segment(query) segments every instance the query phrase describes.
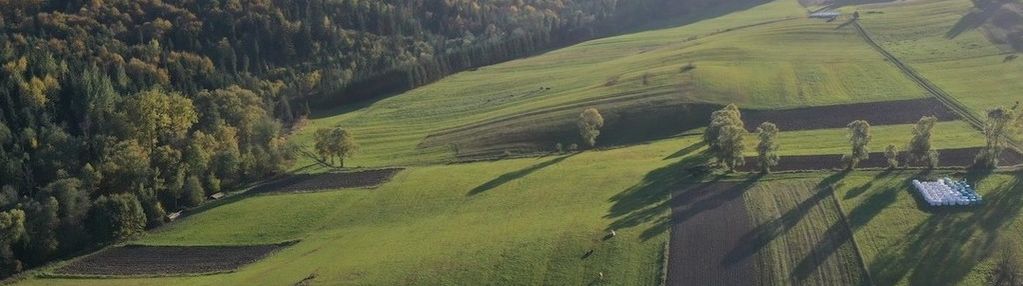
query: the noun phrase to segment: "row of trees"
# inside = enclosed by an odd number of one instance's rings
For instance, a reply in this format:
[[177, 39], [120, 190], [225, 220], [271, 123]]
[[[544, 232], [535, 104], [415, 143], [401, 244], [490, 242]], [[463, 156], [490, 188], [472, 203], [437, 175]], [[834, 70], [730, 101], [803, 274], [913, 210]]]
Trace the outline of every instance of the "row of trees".
[[[712, 113], [710, 123], [703, 135], [708, 147], [708, 151], [717, 161], [729, 170], [746, 165], [746, 160], [743, 154], [746, 146], [745, 139], [748, 132], [742, 119], [741, 112], [735, 104], [730, 104], [725, 107]], [[763, 122], [754, 130], [758, 135], [757, 153], [756, 160], [762, 173], [769, 173], [771, 168], [777, 165], [781, 159], [777, 152], [781, 145], [776, 141], [781, 130], [772, 122]]]
[[[744, 154], [746, 146], [744, 142], [747, 132], [738, 107], [732, 104], [712, 113], [711, 121], [703, 135], [708, 147], [708, 151], [718, 163], [731, 170], [744, 165], [746, 161]], [[1005, 148], [1009, 139], [1019, 127], [1023, 127], [1023, 118], [1017, 109], [996, 108], [988, 112], [985, 134], [987, 144], [977, 155], [974, 165], [981, 168], [995, 168], [998, 164], [998, 159]], [[938, 119], [932, 116], [924, 116], [913, 127], [911, 139], [903, 156], [906, 164], [917, 164], [922, 163], [931, 168], [937, 167], [939, 163], [938, 152], [932, 148], [932, 135]], [[869, 145], [872, 139], [870, 123], [864, 120], [856, 120], [847, 125], [848, 137], [851, 148], [850, 153], [844, 154], [842, 158], [848, 169], [855, 169], [861, 161], [869, 159], [870, 155]], [[764, 122], [755, 131], [759, 137], [756, 160], [762, 173], [768, 173], [779, 161], [777, 137], [780, 130], [776, 125], [770, 122]], [[901, 164], [899, 158], [900, 152], [895, 144], [888, 145], [883, 153], [890, 168], [898, 168]]]

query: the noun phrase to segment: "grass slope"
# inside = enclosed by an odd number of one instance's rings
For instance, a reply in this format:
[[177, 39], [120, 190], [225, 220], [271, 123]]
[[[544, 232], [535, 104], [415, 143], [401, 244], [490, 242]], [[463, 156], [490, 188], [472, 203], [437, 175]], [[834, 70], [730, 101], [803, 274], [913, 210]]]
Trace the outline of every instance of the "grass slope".
[[1007, 56], [1015, 53], [1010, 46], [991, 42], [980, 25], [992, 15], [988, 13], [970, 14], [975, 11], [970, 0], [932, 0], [928, 1], [913, 1], [905, 4], [887, 6], [879, 8], [864, 7], [860, 10], [874, 10], [884, 12], [880, 14], [862, 13], [861, 23], [873, 34], [880, 44], [916, 70], [924, 77], [946, 91], [968, 107], [974, 114], [983, 115], [986, 110], [998, 106], [1010, 107], [1018, 101], [1017, 92], [1023, 88], [1023, 60], [1008, 60]]
[[[363, 145], [362, 154], [350, 161], [355, 165], [369, 166], [434, 163], [453, 160], [456, 150], [449, 143], [465, 144], [464, 140], [498, 140], [488, 136], [519, 136], [546, 132], [574, 124], [573, 120], [584, 107], [595, 106], [608, 113], [631, 110], [670, 113], [675, 111], [661, 108], [690, 103], [739, 104], [745, 108], [779, 108], [919, 98], [925, 93], [884, 61], [850, 29], [834, 29], [837, 24], [802, 18], [806, 11], [795, 1], [781, 0], [770, 2], [745, 10], [683, 26], [637, 33], [595, 40], [536, 56], [456, 74], [434, 84], [361, 106], [319, 113], [305, 130], [296, 135], [298, 143], [311, 144], [312, 130], [322, 127], [340, 126], [351, 129]], [[423, 144], [428, 135], [483, 123], [488, 123], [455, 140]], [[684, 73], [679, 70], [691, 62], [697, 67]], [[756, 25], [790, 17], [797, 19]], [[644, 74], [649, 74], [648, 83], [642, 84]]]
[[[29, 279], [23, 285], [184, 285], [293, 284], [315, 273], [314, 283], [377, 285], [426, 285], [457, 284], [468, 285], [589, 284], [602, 271], [610, 285], [656, 285], [661, 273], [659, 262], [667, 236], [663, 226], [669, 210], [656, 206], [667, 198], [664, 177], [647, 175], [661, 169], [661, 174], [682, 172], [674, 167], [693, 154], [676, 154], [681, 147], [694, 145], [697, 139], [691, 137], [628, 148], [574, 155], [499, 161], [495, 162], [413, 168], [398, 174], [391, 182], [376, 189], [281, 195], [258, 195], [193, 216], [144, 237], [139, 243], [161, 245], [255, 244], [300, 239], [299, 243], [235, 273], [207, 276], [136, 279]], [[611, 240], [601, 240], [610, 225], [617, 227], [619, 235]], [[595, 252], [587, 258], [581, 258], [591, 248]]]
[[[658, 283], [668, 220], [667, 194], [674, 186], [700, 179], [683, 176], [690, 165], [704, 162], [698, 136], [687, 136], [615, 149], [559, 156], [452, 165], [428, 165], [453, 160], [456, 152], [449, 145], [421, 146], [428, 135], [481, 122], [500, 122], [508, 131], [525, 133], [571, 121], [583, 106], [597, 106], [605, 110], [632, 110], [689, 103], [739, 103], [745, 107], [774, 108], [918, 98], [926, 95], [848, 29], [835, 29], [839, 24], [801, 18], [754, 25], [806, 14], [795, 0], [778, 0], [693, 24], [596, 40], [541, 55], [454, 75], [437, 83], [385, 99], [318, 113], [296, 138], [300, 144], [311, 145], [311, 132], [320, 127], [341, 126], [353, 130], [364, 149], [351, 166], [415, 165], [378, 189], [254, 196], [202, 212], [142, 238], [139, 243], [162, 245], [255, 244], [300, 239], [299, 243], [232, 274], [138, 279], [63, 279], [31, 277], [20, 282], [25, 285], [290, 285], [312, 276], [312, 283], [376, 285], [589, 284], [603, 271], [609, 285], [650, 285]], [[860, 284], [865, 280], [854, 272], [852, 242], [858, 245], [869, 273], [876, 284], [983, 284], [992, 267], [991, 257], [1007, 238], [1019, 239], [1020, 188], [1014, 175], [994, 174], [979, 183], [990, 204], [964, 212], [933, 211], [922, 208], [908, 191], [905, 181], [923, 174], [907, 171], [890, 173], [786, 174], [766, 176], [746, 197], [757, 224], [770, 231], [756, 241], [765, 281], [800, 283]], [[990, 66], [1000, 51], [970, 29], [950, 39], [939, 39], [937, 26], [951, 27], [968, 0], [912, 1], [883, 7], [885, 14], [864, 14], [864, 23], [890, 49], [974, 109], [1006, 101], [1005, 90], [1015, 89], [1019, 61]], [[849, 149], [843, 128], [781, 133], [782, 155], [844, 153]], [[981, 135], [960, 122], [943, 122], [935, 130], [934, 145], [940, 149], [982, 145]], [[893, 143], [903, 147], [910, 137], [910, 125], [875, 126], [872, 151]], [[854, 240], [842, 241], [840, 214], [844, 214]], [[833, 183], [837, 188], [832, 197], [813, 191]], [[322, 172], [305, 161], [298, 163], [299, 172]], [[605, 241], [600, 239], [608, 228], [619, 229], [618, 237]], [[684, 73], [678, 69], [691, 61], [697, 68]], [[990, 76], [963, 76], [944, 69]], [[642, 84], [643, 74], [650, 73], [648, 85]], [[1019, 241], [1006, 244], [1019, 249]]]

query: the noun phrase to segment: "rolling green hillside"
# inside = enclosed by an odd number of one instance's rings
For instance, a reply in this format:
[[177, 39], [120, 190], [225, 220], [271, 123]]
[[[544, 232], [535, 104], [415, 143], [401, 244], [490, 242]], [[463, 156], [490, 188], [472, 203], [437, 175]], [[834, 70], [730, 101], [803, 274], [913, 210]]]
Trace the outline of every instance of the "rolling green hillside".
[[[308, 148], [318, 128], [342, 127], [353, 132], [362, 149], [345, 167], [407, 166], [388, 183], [369, 189], [340, 189], [309, 193], [242, 193], [130, 242], [147, 245], [247, 245], [299, 240], [296, 244], [234, 272], [211, 275], [118, 278], [58, 276], [52, 265], [22, 279], [18, 285], [344, 285], [657, 285], [663, 278], [677, 198], [695, 194], [675, 191], [699, 183], [733, 182], [747, 211], [751, 225], [736, 249], [725, 249], [729, 256], [754, 260], [757, 280], [766, 285], [988, 285], [1002, 252], [1023, 251], [1020, 171], [909, 170], [787, 173], [760, 175], [701, 170], [709, 160], [700, 132], [710, 110], [732, 102], [746, 109], [769, 110], [926, 98], [930, 95], [869, 45], [843, 17], [834, 21], [806, 18], [807, 8], [833, 6], [848, 14], [859, 10], [863, 26], [887, 49], [979, 114], [994, 104], [1011, 104], [1021, 75], [1020, 60], [1004, 61], [1011, 51], [992, 43], [976, 28], [945, 35], [972, 6], [969, 0], [922, 0], [862, 5], [863, 1], [775, 0], [751, 7], [707, 11], [708, 19], [587, 42], [522, 59], [463, 72], [398, 95], [354, 105], [314, 111], [309, 121], [290, 138]], [[910, 180], [942, 176], [968, 177], [987, 201], [979, 207], [944, 210], [925, 207], [910, 189]], [[781, 156], [843, 154], [850, 151], [846, 128], [782, 131], [779, 136]], [[598, 107], [610, 121], [630, 121], [640, 125], [607, 130], [597, 139], [609, 142], [592, 151], [553, 153], [551, 142], [575, 143], [575, 117], [586, 107]], [[984, 146], [984, 135], [964, 121], [937, 122], [932, 140], [935, 150]], [[912, 124], [874, 125], [870, 151], [882, 151], [889, 143], [904, 148], [912, 136]], [[690, 219], [726, 200], [712, 193], [685, 206]], [[302, 157], [291, 170], [296, 173], [333, 172]], [[755, 155], [756, 133], [745, 137], [746, 155]], [[504, 153], [525, 156], [486, 161]], [[610, 229], [619, 234], [612, 238], [604, 237]]]
[[[371, 166], [452, 161], [459, 154], [545, 149], [550, 150], [554, 146], [537, 146], [531, 142], [565, 142], [566, 146], [574, 140], [574, 119], [584, 107], [597, 107], [607, 114], [632, 111], [644, 113], [661, 128], [676, 128], [670, 120], [704, 121], [705, 112], [684, 109], [685, 104], [701, 103], [724, 104], [735, 103], [744, 108], [780, 108], [894, 100], [926, 97], [925, 93], [886, 62], [851, 29], [835, 29], [840, 24], [802, 18], [806, 10], [793, 1], [774, 1], [754, 8], [684, 26], [596, 40], [536, 56], [454, 75], [434, 84], [399, 95], [353, 108], [318, 113], [306, 130], [337, 125], [352, 130], [362, 143], [362, 153], [353, 160], [354, 165]], [[311, 131], [296, 134], [297, 142], [310, 143]], [[630, 138], [614, 138], [610, 132], [605, 139], [628, 142]], [[695, 69], [682, 71], [691, 62]]]
[[1020, 100], [1017, 92], [1023, 88], [1023, 61], [1014, 59], [1016, 53], [1010, 45], [993, 43], [981, 26], [992, 15], [975, 10], [971, 1], [960, 1], [946, 0], [886, 6], [879, 8], [865, 7], [860, 10], [867, 11], [878, 10], [884, 13], [862, 13], [862, 24], [889, 50], [903, 61], [910, 65], [922, 75], [963, 103], [975, 114], [982, 115], [989, 109], [999, 106], [1011, 107]]

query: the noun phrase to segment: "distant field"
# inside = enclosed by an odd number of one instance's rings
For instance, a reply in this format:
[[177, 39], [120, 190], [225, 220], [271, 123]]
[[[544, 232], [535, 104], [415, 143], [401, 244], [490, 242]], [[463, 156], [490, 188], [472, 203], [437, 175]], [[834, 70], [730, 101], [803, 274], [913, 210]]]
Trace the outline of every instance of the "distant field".
[[[701, 103], [724, 104], [735, 103], [744, 108], [783, 108], [923, 98], [925, 93], [884, 60], [850, 29], [835, 29], [840, 24], [802, 18], [806, 11], [794, 1], [773, 1], [753, 8], [675, 28], [655, 30], [596, 40], [532, 57], [456, 74], [434, 84], [361, 106], [317, 113], [305, 132], [296, 135], [298, 142], [309, 144], [313, 128], [339, 125], [352, 130], [363, 146], [362, 153], [351, 161], [352, 165], [373, 166], [454, 161], [457, 154], [498, 153], [502, 150], [523, 151], [554, 148], [549, 142], [573, 143], [578, 138], [563, 135], [581, 110], [587, 107], [597, 107], [606, 113], [643, 118], [649, 127], [643, 134], [660, 132], [656, 128], [676, 128], [670, 124], [684, 124], [685, 114], [697, 116], [695, 120], [706, 120], [703, 115], [684, 110], [686, 104]], [[611, 131], [606, 139], [624, 144], [644, 141], [636, 135], [622, 134], [616, 139]], [[429, 136], [451, 131], [459, 128], [471, 128], [465, 133], [448, 139], [428, 140]], [[516, 141], [520, 137], [549, 134], [543, 146], [533, 145], [532, 140]], [[460, 141], [475, 138], [489, 142], [481, 147]], [[610, 121], [629, 119], [611, 116]], [[690, 70], [683, 68], [690, 63], [695, 67]], [[476, 130], [472, 125], [486, 124]]]
[[[939, 1], [917, 1], [910, 4], [886, 6], [881, 14], [862, 13], [861, 23], [869, 30], [882, 45], [925, 77], [949, 93], [971, 109], [975, 114], [983, 115], [985, 111], [998, 106], [1010, 107], [1020, 100], [1018, 91], [1023, 89], [1023, 60], [1011, 60], [1008, 56], [1017, 53], [1008, 45], [992, 43], [979, 26], [989, 18], [984, 17], [978, 18], [966, 16], [974, 8], [970, 0], [944, 0]], [[868, 7], [861, 10], [873, 10]]]

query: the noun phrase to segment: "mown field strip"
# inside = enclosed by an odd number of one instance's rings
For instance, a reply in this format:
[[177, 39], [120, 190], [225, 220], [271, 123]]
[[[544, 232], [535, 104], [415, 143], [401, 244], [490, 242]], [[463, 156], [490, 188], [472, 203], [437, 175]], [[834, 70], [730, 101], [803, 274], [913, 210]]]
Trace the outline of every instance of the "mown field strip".
[[826, 186], [831, 183], [831, 178], [760, 181], [745, 194], [746, 204], [754, 221], [754, 228], [742, 235], [740, 247], [729, 253], [730, 257], [752, 256], [756, 262], [758, 281], [763, 285], [871, 285], [869, 276], [856, 249], [850, 230], [844, 220], [844, 216], [833, 197], [832, 187]]

